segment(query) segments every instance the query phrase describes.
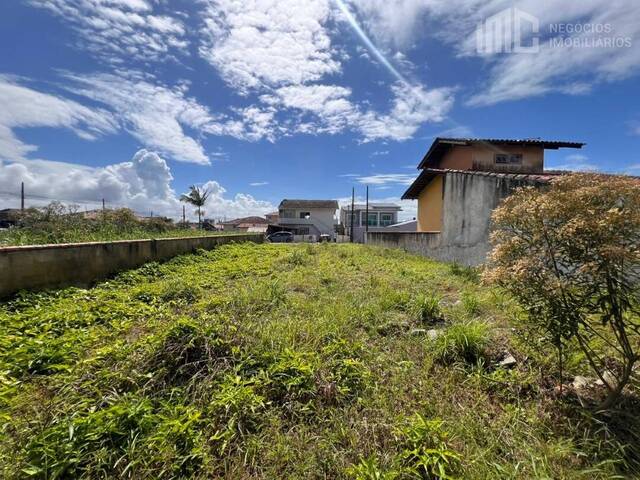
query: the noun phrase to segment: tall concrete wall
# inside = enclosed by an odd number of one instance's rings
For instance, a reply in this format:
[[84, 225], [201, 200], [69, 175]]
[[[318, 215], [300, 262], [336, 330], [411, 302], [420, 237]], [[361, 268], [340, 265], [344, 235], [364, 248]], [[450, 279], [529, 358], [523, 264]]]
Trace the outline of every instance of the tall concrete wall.
[[387, 233], [373, 233], [369, 234], [367, 243], [400, 248], [442, 261], [451, 262], [474, 266], [484, 263], [490, 248], [489, 238], [491, 226], [491, 213], [515, 188], [526, 185], [540, 185], [538, 181], [529, 180], [526, 176], [507, 176], [500, 174], [484, 172], [463, 173], [459, 172], [448, 172], [444, 180], [443, 223], [440, 234], [428, 233], [395, 234]]
[[0, 248], [0, 299], [24, 289], [38, 289], [60, 287], [72, 285], [85, 286], [120, 271], [137, 267], [151, 261], [162, 261], [178, 255], [193, 252], [199, 249], [209, 250], [223, 244], [248, 241], [261, 243], [265, 237], [261, 234], [240, 234], [236, 235], [226, 235], [148, 240], [130, 240], [106, 242], [8, 247]]

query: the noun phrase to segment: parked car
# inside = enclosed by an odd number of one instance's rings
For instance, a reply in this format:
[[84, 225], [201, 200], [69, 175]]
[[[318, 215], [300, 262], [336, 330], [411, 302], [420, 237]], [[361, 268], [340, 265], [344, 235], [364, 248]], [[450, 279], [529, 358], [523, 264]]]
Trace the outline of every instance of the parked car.
[[321, 234], [319, 237], [319, 242], [330, 242], [331, 240], [331, 236], [328, 234]]
[[288, 243], [293, 242], [294, 238], [293, 233], [285, 231], [276, 232], [268, 236], [267, 238], [270, 242], [275, 243]]

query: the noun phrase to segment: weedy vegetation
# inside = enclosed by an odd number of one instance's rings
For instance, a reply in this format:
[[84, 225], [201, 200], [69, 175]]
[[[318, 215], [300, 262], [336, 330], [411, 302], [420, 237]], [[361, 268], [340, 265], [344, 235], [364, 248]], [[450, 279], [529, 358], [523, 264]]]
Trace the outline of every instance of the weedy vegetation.
[[[89, 289], [72, 288], [42, 293], [23, 293], [0, 305], [0, 477], [5, 478], [171, 478], [333, 478], [374, 479], [619, 478], [638, 475], [638, 415], [627, 406], [627, 416], [600, 416], [582, 407], [575, 396], [556, 396], [555, 346], [528, 328], [511, 297], [479, 284], [476, 274], [397, 251], [354, 245], [273, 245], [233, 244], [129, 271]], [[567, 351], [567, 374], [584, 372], [587, 362], [577, 351]], [[507, 349], [519, 360], [511, 369], [497, 365]]]
[[88, 215], [73, 206], [65, 206], [55, 201], [45, 207], [28, 209], [23, 213], [16, 214], [16, 224], [8, 228], [0, 229], [0, 246], [46, 244], [123, 240], [211, 235], [217, 232], [202, 230], [194, 230], [180, 223], [174, 223], [171, 219], [163, 217], [139, 218], [130, 209], [109, 209]]

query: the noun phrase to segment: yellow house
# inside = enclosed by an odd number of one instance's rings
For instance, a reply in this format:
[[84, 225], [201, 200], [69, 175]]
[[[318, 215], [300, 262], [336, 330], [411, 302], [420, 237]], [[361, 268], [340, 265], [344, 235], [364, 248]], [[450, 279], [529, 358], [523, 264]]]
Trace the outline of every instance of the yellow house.
[[[583, 143], [574, 142], [546, 141], [534, 139], [524, 140], [502, 139], [456, 138], [442, 138], [438, 137], [433, 143], [417, 168], [422, 170], [420, 174], [403, 195], [402, 199], [418, 199], [417, 216], [417, 232], [440, 232], [442, 228], [447, 173], [453, 172], [470, 171], [492, 172], [510, 174], [510, 176], [544, 174], [544, 149], [575, 148], [582, 148]], [[463, 197], [459, 198], [460, 203], [465, 201], [463, 190]]]

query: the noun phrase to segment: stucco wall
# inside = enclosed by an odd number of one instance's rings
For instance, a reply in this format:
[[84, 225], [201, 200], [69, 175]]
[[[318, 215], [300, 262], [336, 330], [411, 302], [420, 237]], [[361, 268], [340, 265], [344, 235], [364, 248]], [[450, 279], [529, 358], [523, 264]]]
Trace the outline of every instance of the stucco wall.
[[249, 241], [261, 243], [264, 238], [263, 234], [240, 234], [233, 235], [146, 240], [141, 240], [29, 246], [0, 248], [0, 297], [6, 297], [22, 289], [40, 289], [75, 285], [84, 286], [117, 272], [136, 267], [148, 262], [165, 260], [180, 254], [192, 252], [198, 249], [212, 249], [221, 244]]
[[[294, 209], [283, 209], [288, 210], [295, 211], [295, 218], [287, 217], [282, 217], [282, 209], [280, 213], [279, 225], [286, 228], [287, 225], [299, 227], [309, 227], [309, 234], [319, 235], [324, 234], [335, 235], [335, 210], [326, 208], [305, 208], [303, 209], [298, 208]], [[300, 214], [307, 212], [310, 214], [310, 219], [300, 218]]]
[[417, 230], [421, 232], [436, 232], [440, 231], [442, 227], [443, 207], [443, 183], [444, 176], [438, 175], [430, 182], [426, 186], [420, 193], [418, 198], [417, 221]]
[[428, 233], [373, 233], [368, 236], [368, 243], [389, 247], [393, 246], [424, 255], [438, 260], [475, 266], [484, 263], [490, 248], [489, 239], [491, 213], [512, 190], [520, 186], [533, 184], [531, 181], [492, 174], [450, 173], [446, 174], [444, 181], [443, 222], [440, 234]]

